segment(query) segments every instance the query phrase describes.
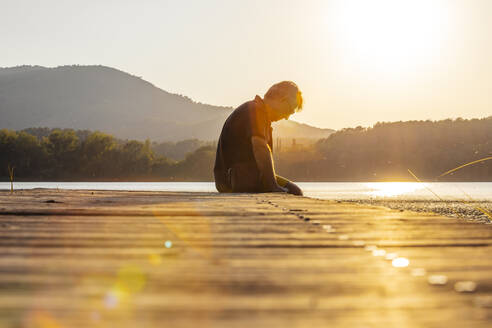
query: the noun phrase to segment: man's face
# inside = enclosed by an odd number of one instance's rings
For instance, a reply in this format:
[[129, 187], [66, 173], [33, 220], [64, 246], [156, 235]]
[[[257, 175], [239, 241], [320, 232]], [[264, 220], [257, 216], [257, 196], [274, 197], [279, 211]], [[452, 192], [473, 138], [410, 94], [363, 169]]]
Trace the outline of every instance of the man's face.
[[273, 108], [272, 113], [270, 113], [270, 120], [273, 121], [278, 121], [284, 119], [289, 119], [290, 115], [292, 114], [288, 113], [290, 114], [283, 113]]
[[291, 115], [292, 115], [293, 111], [292, 107], [287, 98], [283, 98], [275, 102], [274, 106], [272, 106], [272, 113], [270, 113], [270, 117], [271, 121], [278, 121], [284, 119], [288, 120]]

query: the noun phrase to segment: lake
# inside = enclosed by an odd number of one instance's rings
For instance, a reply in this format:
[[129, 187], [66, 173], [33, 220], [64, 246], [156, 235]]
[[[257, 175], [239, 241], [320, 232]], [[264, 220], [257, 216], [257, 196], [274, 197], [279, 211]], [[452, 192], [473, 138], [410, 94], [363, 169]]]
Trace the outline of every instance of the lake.
[[[481, 200], [492, 201], [492, 182], [457, 182], [435, 183], [401, 182], [316, 182], [299, 183], [306, 196], [315, 198], [341, 200], [358, 199], [390, 199], [413, 200], [438, 200], [436, 194], [443, 200]], [[52, 188], [67, 189], [102, 190], [160, 191], [187, 192], [216, 192], [214, 183], [208, 182], [14, 182], [14, 189]], [[0, 190], [10, 189], [10, 182], [0, 182]]]

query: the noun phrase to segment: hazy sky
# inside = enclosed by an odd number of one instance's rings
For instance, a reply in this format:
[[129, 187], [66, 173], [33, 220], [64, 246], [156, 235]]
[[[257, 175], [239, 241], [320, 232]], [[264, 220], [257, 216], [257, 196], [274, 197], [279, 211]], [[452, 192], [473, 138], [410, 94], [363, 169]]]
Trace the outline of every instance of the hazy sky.
[[324, 0], [317, 1], [257, 0], [91, 0], [80, 1], [60, 0], [0, 0], [0, 67], [7, 67], [27, 64], [49, 66], [76, 64], [98, 64], [111, 66], [142, 77], [164, 90], [189, 96], [196, 101], [218, 105], [237, 106], [258, 94], [262, 95], [272, 83], [287, 79], [295, 81], [304, 93], [305, 109], [293, 118], [316, 126], [334, 128], [370, 126], [378, 121], [483, 117], [492, 115], [492, 0]]

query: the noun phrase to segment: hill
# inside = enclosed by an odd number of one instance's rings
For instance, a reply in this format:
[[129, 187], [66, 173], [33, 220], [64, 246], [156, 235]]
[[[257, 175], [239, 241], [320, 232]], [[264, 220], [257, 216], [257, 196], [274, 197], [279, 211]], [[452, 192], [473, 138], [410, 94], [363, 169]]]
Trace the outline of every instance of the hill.
[[[53, 68], [37, 66], [22, 66], [12, 68], [0, 68], [0, 128], [18, 130], [33, 127], [65, 128], [98, 130], [106, 132], [123, 139], [137, 139], [142, 140], [148, 138], [158, 141], [174, 141], [194, 138], [204, 140], [213, 140], [217, 138], [224, 121], [233, 109], [194, 102], [188, 97], [169, 93], [140, 78], [110, 67], [100, 66], [64, 66]], [[276, 124], [277, 137], [286, 138], [302, 137], [307, 138], [323, 138], [331, 134], [333, 130], [316, 128], [308, 125], [283, 121]]]

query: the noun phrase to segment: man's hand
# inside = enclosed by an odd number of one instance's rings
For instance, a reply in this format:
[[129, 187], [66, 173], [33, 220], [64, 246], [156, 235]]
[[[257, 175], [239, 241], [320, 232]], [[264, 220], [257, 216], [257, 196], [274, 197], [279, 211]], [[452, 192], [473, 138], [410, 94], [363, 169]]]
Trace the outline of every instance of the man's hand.
[[288, 193], [289, 192], [287, 188], [281, 187], [281, 186], [277, 184], [274, 188], [275, 189], [271, 191], [274, 192], [284, 192]]
[[289, 181], [285, 187], [284, 189], [286, 189], [288, 193], [295, 195], [302, 196], [303, 196], [303, 193], [301, 189], [294, 183]]
[[294, 195], [303, 196], [303, 192], [302, 192], [301, 188], [291, 181], [281, 176], [277, 175], [276, 174], [276, 178], [277, 184], [286, 189], [286, 192]]

